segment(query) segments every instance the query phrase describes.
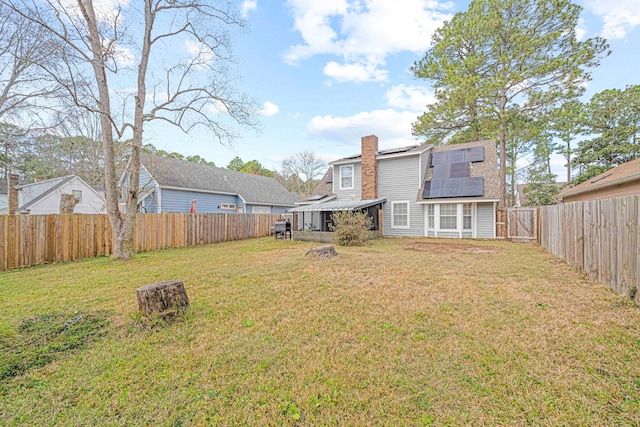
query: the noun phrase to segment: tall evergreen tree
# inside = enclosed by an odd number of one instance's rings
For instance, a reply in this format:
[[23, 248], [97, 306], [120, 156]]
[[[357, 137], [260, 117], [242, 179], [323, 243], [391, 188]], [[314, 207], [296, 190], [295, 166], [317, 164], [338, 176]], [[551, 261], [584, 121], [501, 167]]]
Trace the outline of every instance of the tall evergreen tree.
[[454, 139], [461, 134], [470, 139], [488, 134], [497, 136], [499, 146], [501, 206], [505, 206], [507, 134], [510, 117], [514, 114], [532, 114], [550, 108], [563, 100], [573, 98], [582, 91], [581, 84], [590, 79], [587, 69], [598, 65], [601, 58], [608, 54], [608, 46], [601, 37], [578, 41], [575, 30], [582, 8], [568, 0], [473, 0], [466, 12], [458, 13], [435, 34], [433, 47], [412, 68], [414, 76], [434, 81], [438, 102], [414, 123], [413, 134], [427, 138], [434, 138], [433, 123], [439, 129], [449, 130], [446, 134]]
[[584, 115], [585, 111], [584, 105], [579, 100], [571, 100], [560, 105], [559, 107], [552, 110], [549, 115], [549, 130], [552, 136], [556, 137], [558, 141], [554, 147], [554, 151], [565, 158], [567, 171], [566, 178], [567, 183], [571, 182], [572, 174], [571, 162], [575, 148], [572, 144], [576, 137], [584, 133], [585, 127], [585, 119]]
[[578, 167], [579, 172], [573, 183], [580, 183], [615, 166], [640, 157], [640, 85], [633, 85], [623, 90], [617, 89], [609, 89], [594, 95], [586, 106], [585, 121], [586, 133], [594, 137], [581, 142], [573, 162]]

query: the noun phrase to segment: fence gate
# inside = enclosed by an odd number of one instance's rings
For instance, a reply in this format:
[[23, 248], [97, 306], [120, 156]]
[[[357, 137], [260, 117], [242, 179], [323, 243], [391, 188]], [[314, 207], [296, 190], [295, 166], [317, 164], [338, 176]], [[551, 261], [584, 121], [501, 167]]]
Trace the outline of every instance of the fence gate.
[[507, 209], [507, 238], [512, 241], [517, 242], [534, 242], [538, 240], [538, 208], [524, 208], [511, 208]]

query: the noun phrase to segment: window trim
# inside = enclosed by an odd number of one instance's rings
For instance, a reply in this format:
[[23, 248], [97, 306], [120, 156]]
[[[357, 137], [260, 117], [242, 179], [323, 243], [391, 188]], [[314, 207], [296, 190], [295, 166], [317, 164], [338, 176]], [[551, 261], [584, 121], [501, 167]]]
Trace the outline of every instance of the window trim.
[[[271, 208], [270, 206], [258, 205], [253, 205], [252, 208], [252, 213], [257, 214], [271, 214]], [[259, 211], [264, 210], [266, 210], [266, 212], [255, 212], [255, 210], [257, 207]]]
[[[78, 205], [82, 205], [83, 203], [83, 197], [82, 190], [71, 190], [71, 194], [74, 198], [78, 199]], [[74, 193], [79, 193], [79, 197], [76, 197]]]
[[[433, 236], [438, 237], [445, 233], [456, 233], [461, 239], [464, 233], [472, 232], [472, 238], [476, 237], [477, 202], [439, 202], [437, 203], [430, 203], [425, 205], [425, 235], [428, 236], [429, 232], [433, 232]], [[456, 229], [446, 229], [440, 228], [441, 212], [441, 206], [447, 204], [452, 204], [456, 205]], [[471, 214], [471, 228], [464, 228], [464, 205], [469, 203]], [[433, 206], [434, 214], [434, 228], [429, 227], [429, 206]]]
[[[403, 201], [391, 201], [391, 229], [410, 229], [410, 201], [407, 200]], [[407, 211], [406, 213], [407, 223], [406, 225], [395, 225], [395, 205], [400, 205], [402, 204], [406, 205]]]
[[[355, 179], [355, 166], [354, 164], [350, 164], [348, 165], [341, 165], [340, 168], [340, 175], [339, 184], [340, 190], [347, 190], [354, 189]], [[348, 168], [352, 169], [351, 170], [351, 186], [349, 187], [343, 186], [343, 169], [347, 169]]]
[[[471, 203], [470, 202], [466, 203], [462, 203], [462, 213], [461, 217], [462, 221], [462, 231], [465, 232], [469, 231], [473, 231], [473, 223], [474, 211], [473, 206], [475, 206]], [[465, 228], [465, 224], [464, 221], [465, 217], [470, 217], [469, 228]], [[465, 206], [468, 206], [469, 210], [469, 215], [465, 215]]]
[[[459, 229], [459, 223], [458, 219], [459, 214], [458, 209], [459, 203], [441, 203], [438, 207], [438, 219], [437, 223], [438, 225], [438, 230], [449, 232], [458, 231]], [[442, 228], [442, 221], [443, 217], [448, 218], [455, 218], [455, 227], [451, 228]], [[442, 207], [445, 205], [454, 207], [454, 213], [445, 215], [442, 214]]]

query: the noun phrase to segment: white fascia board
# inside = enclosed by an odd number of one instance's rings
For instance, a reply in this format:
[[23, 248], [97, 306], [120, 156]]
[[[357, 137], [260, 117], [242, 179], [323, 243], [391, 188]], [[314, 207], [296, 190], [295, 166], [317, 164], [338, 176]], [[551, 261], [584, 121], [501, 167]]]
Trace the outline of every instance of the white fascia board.
[[361, 163], [361, 157], [357, 157], [359, 158], [347, 159], [341, 159], [331, 162], [327, 163], [330, 165], [346, 165], [350, 164]]
[[421, 200], [417, 201], [417, 204], [424, 204], [422, 205], [431, 204], [455, 203], [484, 203], [495, 202], [493, 203], [500, 201], [497, 199], [441, 199], [432, 199], [428, 200]]

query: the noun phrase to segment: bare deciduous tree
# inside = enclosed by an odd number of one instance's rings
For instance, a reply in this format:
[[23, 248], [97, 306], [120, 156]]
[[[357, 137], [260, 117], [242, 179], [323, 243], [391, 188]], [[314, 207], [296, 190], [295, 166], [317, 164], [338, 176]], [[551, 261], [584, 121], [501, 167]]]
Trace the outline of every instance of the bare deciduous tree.
[[296, 191], [303, 196], [307, 197], [311, 194], [317, 183], [317, 178], [322, 175], [326, 168], [326, 163], [315, 153], [308, 151], [304, 151], [285, 158], [282, 162], [283, 177], [289, 181], [293, 176], [298, 178], [292, 181], [300, 183], [301, 187]]
[[[243, 25], [234, 15], [228, 2], [213, 0], [147, 0], [132, 3], [96, 2], [88, 0], [0, 0], [1, 4], [45, 30], [67, 47], [63, 50], [64, 61], [48, 70], [64, 88], [77, 106], [99, 114], [104, 153], [107, 210], [114, 233], [114, 257], [127, 259], [133, 254], [132, 243], [139, 187], [140, 153], [145, 125], [149, 122], [159, 120], [179, 127], [186, 132], [195, 126], [204, 125], [224, 144], [236, 136], [235, 125], [253, 125], [254, 103], [235, 90], [230, 66], [233, 62], [230, 49], [231, 28]], [[125, 171], [127, 184], [125, 217], [121, 217], [118, 207], [119, 194], [115, 163], [114, 141], [130, 136], [131, 140], [129, 161]]]
[[57, 54], [57, 46], [43, 29], [11, 12], [6, 5], [0, 4], [0, 143], [2, 150], [0, 161], [4, 177], [16, 169], [15, 160], [19, 153], [30, 149], [28, 136], [35, 129], [42, 128], [46, 119], [41, 116], [52, 108], [52, 102], [59, 94], [61, 87], [56, 82], [46, 78], [42, 68], [53, 61]]

